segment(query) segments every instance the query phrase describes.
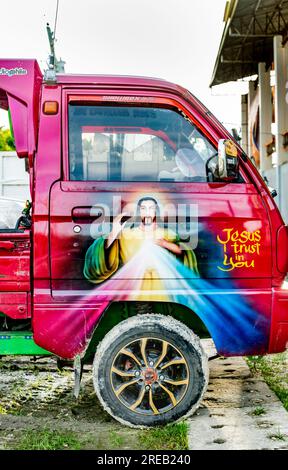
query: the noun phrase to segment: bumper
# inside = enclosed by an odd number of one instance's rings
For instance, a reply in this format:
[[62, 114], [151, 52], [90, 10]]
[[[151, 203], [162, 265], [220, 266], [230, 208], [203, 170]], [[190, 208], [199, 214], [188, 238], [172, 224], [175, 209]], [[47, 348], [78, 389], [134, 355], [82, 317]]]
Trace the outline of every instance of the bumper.
[[285, 351], [288, 347], [288, 283], [284, 282], [282, 288], [273, 290], [272, 299], [272, 306], [271, 325], [269, 347], [268, 353], [276, 353]]

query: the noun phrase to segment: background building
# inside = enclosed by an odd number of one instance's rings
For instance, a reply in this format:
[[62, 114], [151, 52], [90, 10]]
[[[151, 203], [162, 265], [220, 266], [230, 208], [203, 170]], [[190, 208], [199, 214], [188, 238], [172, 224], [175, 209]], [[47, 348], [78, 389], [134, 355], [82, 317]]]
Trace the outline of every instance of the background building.
[[275, 188], [278, 193], [276, 200], [284, 218], [288, 223], [288, 71], [288, 1], [272, 0], [231, 0], [226, 3], [224, 15], [224, 29], [214, 69], [210, 87], [232, 81], [249, 79], [248, 93], [241, 96], [241, 144], [243, 148], [257, 166], [268, 185]]

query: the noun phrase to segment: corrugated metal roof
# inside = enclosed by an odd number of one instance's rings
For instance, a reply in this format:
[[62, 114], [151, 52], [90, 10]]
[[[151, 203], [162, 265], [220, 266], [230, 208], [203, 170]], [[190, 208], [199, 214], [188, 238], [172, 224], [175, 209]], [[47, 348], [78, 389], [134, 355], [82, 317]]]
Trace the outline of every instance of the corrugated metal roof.
[[225, 25], [210, 85], [209, 87], [250, 76], [258, 73], [258, 62], [264, 62], [269, 66], [273, 60], [273, 36], [279, 34], [283, 35], [283, 41], [287, 41], [288, 29], [288, 0], [230, 0], [226, 5], [224, 16]]

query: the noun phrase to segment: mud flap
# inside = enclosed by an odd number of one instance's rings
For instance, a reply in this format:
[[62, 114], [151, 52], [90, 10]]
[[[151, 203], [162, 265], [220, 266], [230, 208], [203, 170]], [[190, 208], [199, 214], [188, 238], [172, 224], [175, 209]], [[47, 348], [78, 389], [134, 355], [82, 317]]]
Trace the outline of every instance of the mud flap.
[[74, 395], [76, 399], [78, 399], [80, 391], [81, 380], [82, 378], [83, 366], [80, 355], [77, 355], [74, 360], [74, 367], [73, 365], [74, 371]]

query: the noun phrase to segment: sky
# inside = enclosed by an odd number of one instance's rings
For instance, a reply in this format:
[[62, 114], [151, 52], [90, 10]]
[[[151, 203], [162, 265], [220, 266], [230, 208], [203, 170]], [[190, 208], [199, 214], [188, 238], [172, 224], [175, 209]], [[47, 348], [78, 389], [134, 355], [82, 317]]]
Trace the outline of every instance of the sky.
[[[223, 85], [210, 89], [209, 85], [224, 26], [223, 17], [226, 0], [59, 0], [59, 5], [56, 32], [56, 55], [66, 61], [65, 72], [70, 73], [89, 73], [150, 76], [162, 78], [186, 87], [204, 103], [229, 130], [233, 127], [240, 128], [240, 85]], [[0, 58], [36, 58], [42, 71], [46, 68], [49, 48], [46, 26], [47, 21], [54, 30], [57, 0], [11, 0], [1, 3]], [[7, 126], [6, 113], [0, 110], [0, 126]]]

